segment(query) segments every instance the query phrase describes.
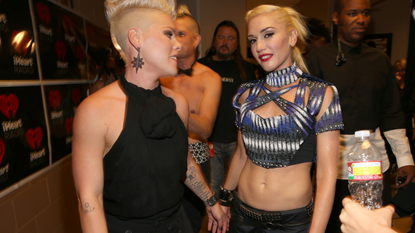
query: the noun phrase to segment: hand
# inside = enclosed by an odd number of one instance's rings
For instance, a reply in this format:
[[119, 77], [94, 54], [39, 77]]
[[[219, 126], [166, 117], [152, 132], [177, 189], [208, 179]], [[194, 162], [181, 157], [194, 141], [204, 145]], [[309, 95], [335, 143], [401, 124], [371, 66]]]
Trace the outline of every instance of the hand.
[[226, 219], [226, 229], [229, 229], [229, 223], [231, 218], [231, 214], [230, 207], [220, 205], [221, 208], [225, 215]]
[[414, 179], [415, 181], [415, 166], [411, 165], [406, 165], [408, 166], [403, 166], [398, 169], [398, 177], [402, 177], [406, 176], [407, 178], [405, 182], [406, 183], [400, 184], [398, 188], [401, 188], [406, 186]]
[[220, 203], [216, 203], [213, 207], [207, 206], [206, 209], [208, 216], [209, 219], [208, 224], [208, 230], [213, 232], [212, 233], [220, 232], [218, 233], [224, 233], [227, 231], [227, 227], [228, 223], [227, 223], [225, 214], [222, 210], [219, 204]]
[[[342, 202], [344, 206], [339, 217], [342, 223], [341, 228], [342, 233], [357, 233], [382, 232], [394, 232], [391, 228], [392, 221], [392, 217], [394, 212], [394, 208], [390, 205], [379, 209], [373, 210], [368, 210], [359, 204], [353, 201], [350, 197], [345, 197]], [[380, 228], [383, 231], [379, 231]]]

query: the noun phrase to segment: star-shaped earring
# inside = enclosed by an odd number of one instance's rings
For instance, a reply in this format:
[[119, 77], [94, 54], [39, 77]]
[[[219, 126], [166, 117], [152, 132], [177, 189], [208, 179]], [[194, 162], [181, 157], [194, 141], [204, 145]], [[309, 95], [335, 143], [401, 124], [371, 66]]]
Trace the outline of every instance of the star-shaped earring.
[[142, 65], [146, 63], [143, 62], [143, 58], [140, 58], [140, 47], [137, 47], [138, 54], [137, 57], [134, 57], [134, 61], [132, 61], [133, 65], [133, 67], [137, 68], [136, 69], [136, 74], [139, 68], [142, 69]]

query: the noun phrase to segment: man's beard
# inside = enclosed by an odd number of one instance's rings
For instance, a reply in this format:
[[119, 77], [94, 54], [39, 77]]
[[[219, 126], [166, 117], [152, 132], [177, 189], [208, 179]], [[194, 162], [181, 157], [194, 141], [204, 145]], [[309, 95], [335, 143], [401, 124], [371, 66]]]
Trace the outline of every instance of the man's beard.
[[[219, 58], [219, 59], [224, 60], [228, 60], [232, 59], [233, 55], [233, 53], [223, 53], [219, 50], [221, 49], [220, 47], [217, 53], [217, 54]], [[225, 46], [228, 48], [228, 51], [230, 51], [229, 47]], [[224, 46], [220, 46], [223, 47], [224, 47]]]

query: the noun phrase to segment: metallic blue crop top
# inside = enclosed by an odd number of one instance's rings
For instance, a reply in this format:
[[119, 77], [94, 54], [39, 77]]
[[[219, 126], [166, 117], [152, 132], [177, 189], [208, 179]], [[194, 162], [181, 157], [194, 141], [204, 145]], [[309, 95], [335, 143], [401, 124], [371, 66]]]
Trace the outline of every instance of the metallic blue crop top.
[[[327, 131], [343, 129], [343, 122], [337, 89], [331, 84], [315, 77], [310, 76], [302, 72], [295, 63], [291, 67], [281, 70], [269, 73], [266, 78], [245, 83], [240, 86], [233, 100], [233, 105], [236, 110], [236, 125], [241, 130], [248, 157], [257, 165], [266, 168], [284, 167], [300, 163], [311, 162], [315, 156], [316, 146], [316, 135]], [[252, 110], [272, 101], [287, 114], [267, 118], [263, 118]], [[317, 123], [316, 117], [320, 112], [326, 89], [331, 86], [333, 93], [333, 97], [330, 105]], [[294, 88], [297, 88], [294, 104], [280, 97], [280, 96]], [[283, 87], [299, 79], [299, 84], [277, 90], [272, 92], [264, 86], [266, 83], [271, 86], [278, 87]], [[249, 95], [243, 104], [238, 103], [239, 96], [249, 89]], [[308, 101], [305, 103], [305, 96], [306, 88], [309, 88], [309, 94]], [[265, 92], [263, 96], [258, 96], [261, 90]]]

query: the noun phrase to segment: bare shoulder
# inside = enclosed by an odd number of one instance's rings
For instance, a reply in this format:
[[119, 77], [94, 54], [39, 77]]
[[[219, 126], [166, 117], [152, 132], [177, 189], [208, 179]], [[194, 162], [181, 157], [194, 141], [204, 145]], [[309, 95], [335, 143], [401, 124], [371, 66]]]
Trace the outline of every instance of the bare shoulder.
[[218, 74], [214, 71], [208, 67], [200, 63], [196, 62], [196, 68], [200, 74], [200, 75], [202, 78], [203, 79], [209, 79], [209, 83], [211, 84], [211, 82], [217, 83], [220, 82], [221, 84], [221, 78], [219, 74]]

